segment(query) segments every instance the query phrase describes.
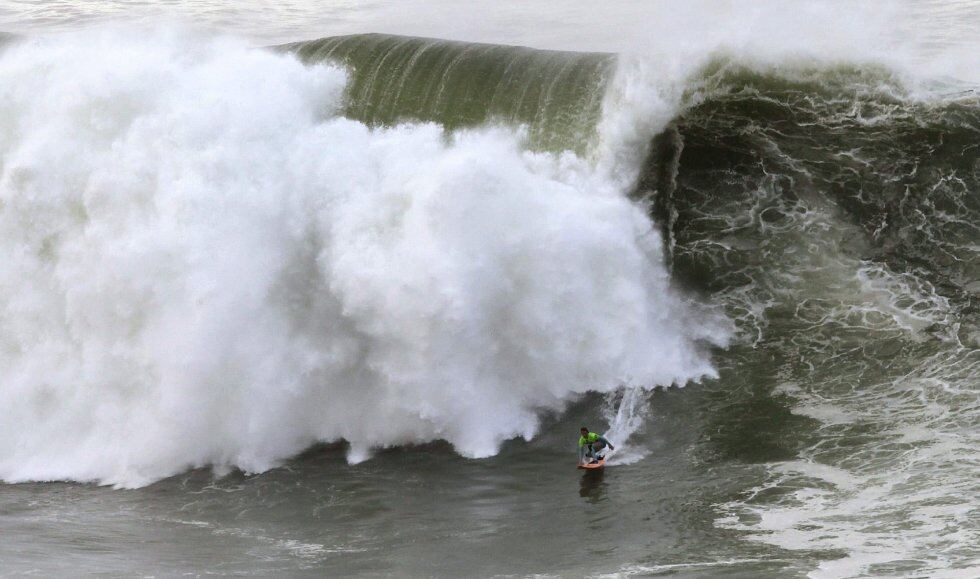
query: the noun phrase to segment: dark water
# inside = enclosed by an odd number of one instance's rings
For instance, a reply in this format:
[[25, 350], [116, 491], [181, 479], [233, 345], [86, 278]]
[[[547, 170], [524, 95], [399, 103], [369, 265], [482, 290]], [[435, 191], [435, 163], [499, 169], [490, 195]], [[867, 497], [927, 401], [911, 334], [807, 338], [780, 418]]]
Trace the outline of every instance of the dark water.
[[980, 362], [976, 281], [980, 276], [980, 219], [979, 102], [974, 91], [956, 92], [938, 102], [909, 102], [887, 70], [845, 68], [801, 71], [792, 78], [750, 72], [726, 61], [704, 71], [709, 97], [683, 114], [660, 140], [641, 189], [658, 192], [654, 205], [673, 242], [672, 263], [677, 281], [720, 300], [739, 327], [741, 343], [718, 356], [733, 405], [720, 421], [739, 441], [720, 456], [768, 463], [769, 476], [746, 497], [728, 504], [726, 528], [771, 531], [776, 545], [850, 551], [847, 557], [820, 568], [831, 575], [916, 573], [949, 566], [964, 574], [976, 552], [961, 540], [976, 533], [976, 399]]
[[341, 447], [313, 448], [285, 467], [254, 476], [231, 475], [216, 479], [209, 471], [196, 471], [135, 490], [115, 490], [76, 484], [28, 484], [3, 486], [0, 492], [5, 532], [16, 540], [5, 541], [2, 553], [5, 570], [18, 573], [39, 569], [45, 574], [70, 574], [79, 569], [97, 569], [112, 574], [153, 573], [167, 575], [210, 573], [315, 575], [484, 576], [543, 574], [581, 576], [632, 568], [660, 574], [742, 576], [801, 570], [793, 555], [765, 545], [745, 545], [737, 533], [714, 527], [714, 504], [737, 498], [739, 490], [759, 479], [760, 469], [749, 460], [705, 459], [701, 446], [762, 461], [772, 450], [734, 448], [745, 443], [698, 409], [715, 397], [707, 387], [655, 392], [651, 427], [640, 437], [653, 451], [643, 462], [586, 473], [575, 469], [566, 424], [588, 418], [586, 408], [603, 404], [598, 399], [575, 406], [561, 422], [553, 421], [534, 443], [511, 443], [496, 458], [466, 461], [441, 444], [386, 451], [360, 465], [348, 466]]

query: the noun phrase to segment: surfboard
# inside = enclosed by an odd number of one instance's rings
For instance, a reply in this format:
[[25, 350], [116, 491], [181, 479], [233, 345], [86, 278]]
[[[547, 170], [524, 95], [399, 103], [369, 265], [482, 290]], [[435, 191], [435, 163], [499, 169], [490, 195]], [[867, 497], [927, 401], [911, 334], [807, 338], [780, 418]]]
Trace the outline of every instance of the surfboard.
[[585, 469], [589, 470], [600, 469], [604, 467], [607, 458], [603, 455], [597, 463], [578, 464], [578, 469]]

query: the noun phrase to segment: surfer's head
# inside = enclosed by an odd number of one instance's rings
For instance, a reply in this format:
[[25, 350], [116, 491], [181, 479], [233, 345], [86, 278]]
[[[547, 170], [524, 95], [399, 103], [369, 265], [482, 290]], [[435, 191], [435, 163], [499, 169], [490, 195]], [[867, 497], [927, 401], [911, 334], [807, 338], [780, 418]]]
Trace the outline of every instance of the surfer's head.
[[580, 430], [581, 434], [584, 436], [588, 435], [590, 431], [589, 431], [588, 427], [583, 426]]

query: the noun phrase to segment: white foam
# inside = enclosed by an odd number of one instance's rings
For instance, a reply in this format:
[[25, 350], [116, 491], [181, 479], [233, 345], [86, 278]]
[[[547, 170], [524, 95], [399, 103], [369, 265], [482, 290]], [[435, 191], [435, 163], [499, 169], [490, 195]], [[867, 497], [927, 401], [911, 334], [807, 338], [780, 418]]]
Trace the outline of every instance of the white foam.
[[540, 409], [558, 409], [581, 392], [614, 390], [627, 378], [644, 387], [689, 381], [714, 372], [695, 341], [722, 336], [694, 319], [669, 289], [658, 236], [642, 208], [624, 198], [621, 182], [579, 157], [528, 153], [520, 148], [521, 136], [503, 128], [465, 132], [447, 140], [438, 125], [406, 125], [378, 131], [335, 115], [345, 80], [342, 70], [303, 66], [294, 60], [227, 40], [207, 41], [174, 31], [142, 35], [101, 30], [18, 44], [0, 54], [0, 186], [0, 370], [0, 476], [6, 481], [72, 479], [135, 487], [196, 465], [236, 466], [251, 472], [266, 470], [315, 441], [349, 440], [352, 461], [366, 460], [373, 448], [445, 438], [467, 457], [492, 456], [504, 439], [535, 435]]

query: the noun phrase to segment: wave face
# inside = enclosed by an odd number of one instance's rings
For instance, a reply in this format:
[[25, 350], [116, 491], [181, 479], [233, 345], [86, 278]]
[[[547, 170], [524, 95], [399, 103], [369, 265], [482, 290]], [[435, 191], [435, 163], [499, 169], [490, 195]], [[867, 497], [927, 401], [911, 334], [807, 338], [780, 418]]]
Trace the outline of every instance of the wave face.
[[[788, 400], [795, 415], [812, 419], [789, 429], [790, 417], [764, 412], [728, 446], [706, 440], [706, 447], [719, 455], [768, 464], [764, 480], [736, 500], [718, 507], [720, 527], [749, 532], [751, 538], [786, 548], [830, 554], [814, 574], [828, 577], [967, 574], [978, 540], [974, 494], [980, 440], [977, 429], [980, 374], [980, 254], [977, 243], [980, 238], [980, 100], [972, 90], [955, 91], [927, 100], [912, 98], [896, 77], [884, 69], [836, 66], [760, 72], [721, 58], [705, 67], [695, 83], [698, 100], [658, 139], [638, 192], [657, 191], [656, 210], [667, 231], [675, 280], [722, 303], [738, 327], [738, 343], [717, 358], [727, 406], [753, 416], [763, 401]], [[747, 428], [721, 418], [718, 433]]]
[[[724, 335], [692, 321], [690, 310], [669, 288], [659, 237], [644, 209], [579, 156], [528, 152], [522, 134], [505, 127], [445, 133], [443, 124], [404, 124], [379, 129], [346, 117], [352, 93], [366, 82], [333, 65], [305, 66], [291, 55], [166, 33], [134, 41], [128, 33], [92, 32], [14, 45], [0, 55], [0, 250], [7, 260], [0, 274], [1, 369], [0, 476], [7, 481], [73, 479], [135, 487], [195, 466], [238, 467], [251, 472], [263, 471], [317, 441], [347, 440], [352, 461], [364, 460], [373, 448], [445, 439], [468, 458], [493, 455], [505, 439], [535, 435], [541, 410], [559, 410], [584, 392], [617, 390], [626, 380], [647, 386], [680, 384], [714, 374], [699, 342]], [[525, 52], [477, 47], [477, 64], [508, 54], [518, 79], [543, 66]], [[457, 45], [409, 43], [412, 55], [429, 46], [435, 55], [457, 54], [446, 67], [470, 63]], [[567, 77], [559, 70], [552, 79], [530, 81], [529, 94]], [[525, 115], [522, 98], [509, 94], [515, 115]], [[355, 49], [363, 39], [340, 39], [337, 46]], [[561, 108], [535, 95], [549, 115]]]
[[613, 67], [613, 55], [536, 50], [528, 48], [376, 34], [359, 34], [285, 45], [283, 49], [293, 51], [306, 63], [332, 62], [342, 65], [349, 71], [344, 114], [373, 126], [389, 126], [408, 121], [435, 121], [449, 129], [480, 126], [491, 122], [527, 126], [531, 145], [536, 148], [557, 151], [571, 149], [581, 154], [594, 137], [607, 80]]

